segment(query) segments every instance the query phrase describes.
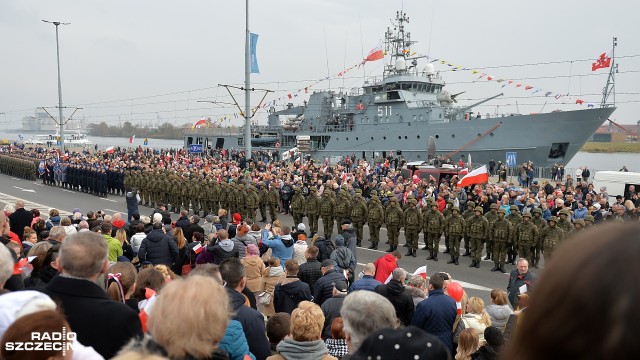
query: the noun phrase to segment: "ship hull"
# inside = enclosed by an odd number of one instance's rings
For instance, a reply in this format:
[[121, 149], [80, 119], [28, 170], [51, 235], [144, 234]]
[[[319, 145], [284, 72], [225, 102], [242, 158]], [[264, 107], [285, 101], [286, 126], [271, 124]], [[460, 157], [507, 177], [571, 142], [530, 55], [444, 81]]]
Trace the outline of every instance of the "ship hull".
[[[335, 132], [309, 131], [280, 132], [281, 148], [276, 148], [273, 144], [263, 147], [254, 147], [253, 150], [287, 151], [296, 146], [295, 139], [301, 136], [308, 136], [314, 139], [325, 139], [321, 146], [314, 147], [305, 153], [317, 160], [339, 156], [349, 156], [354, 154], [360, 158], [372, 158], [391, 155], [401, 155], [408, 161], [426, 160], [427, 141], [431, 135], [436, 139], [437, 154], [448, 155], [456, 162], [460, 159], [467, 162], [470, 155], [472, 162], [477, 164], [488, 163], [492, 160], [505, 162], [507, 153], [515, 153], [518, 165], [531, 160], [537, 167], [548, 167], [556, 163], [568, 163], [597, 129], [611, 114], [616, 108], [598, 108], [573, 111], [511, 116], [436, 123], [425, 121], [357, 126], [349, 131]], [[242, 134], [193, 133], [185, 134], [185, 148], [197, 138], [204, 139], [208, 148], [243, 149]]]

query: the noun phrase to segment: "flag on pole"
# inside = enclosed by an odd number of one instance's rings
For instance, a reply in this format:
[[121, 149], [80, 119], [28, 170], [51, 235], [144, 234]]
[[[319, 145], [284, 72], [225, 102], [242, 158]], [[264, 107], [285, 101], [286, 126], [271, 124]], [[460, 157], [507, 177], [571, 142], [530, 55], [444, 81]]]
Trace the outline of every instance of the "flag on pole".
[[466, 175], [458, 182], [457, 187], [464, 187], [475, 184], [480, 184], [488, 181], [489, 177], [486, 165], [484, 165], [470, 172]]
[[129, 138], [129, 142], [130, 144], [133, 143], [133, 142], [135, 138], [135, 134], [133, 135]]
[[259, 69], [257, 61], [257, 57], [256, 50], [258, 38], [258, 34], [252, 33], [250, 33], [250, 72], [253, 73], [259, 73]]
[[198, 254], [203, 250], [203, 246], [199, 242], [193, 247], [193, 251], [197, 254]]
[[382, 44], [380, 41], [377, 46], [371, 50], [361, 64], [363, 64], [368, 61], [374, 61], [379, 60], [384, 58], [384, 53], [382, 49]]
[[612, 59], [610, 57], [608, 52], [605, 52], [600, 55], [596, 60], [596, 62], [592, 63], [592, 71], [596, 71], [597, 69], [610, 67]]
[[413, 274], [411, 275], [419, 275], [424, 279], [426, 279], [427, 275], [427, 266], [425, 265], [426, 266], [422, 266], [415, 270]]
[[113, 154], [115, 151], [115, 147], [113, 146], [108, 147], [105, 151], [105, 152], [109, 154]]

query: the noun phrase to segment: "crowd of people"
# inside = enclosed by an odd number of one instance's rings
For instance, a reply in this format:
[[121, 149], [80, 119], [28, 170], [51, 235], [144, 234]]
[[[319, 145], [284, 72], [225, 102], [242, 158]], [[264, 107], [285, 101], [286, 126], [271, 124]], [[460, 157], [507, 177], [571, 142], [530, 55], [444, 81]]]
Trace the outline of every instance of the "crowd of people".
[[[370, 163], [363, 159], [333, 166], [310, 161], [276, 162], [263, 153], [248, 164], [239, 152], [197, 156], [178, 151], [150, 153], [130, 149], [113, 153], [73, 154], [59, 158], [40, 152], [9, 153], [1, 159], [34, 164], [57, 162], [57, 172], [66, 166], [66, 176], [42, 177], [46, 183], [79, 191], [126, 196], [129, 214], [74, 210], [72, 216], [63, 216], [54, 208], [44, 217], [35, 209], [28, 211], [21, 202], [7, 206], [0, 216], [5, 268], [12, 267], [0, 281], [10, 293], [0, 296], [0, 304], [14, 304], [1, 343], [16, 341], [30, 323], [13, 321], [20, 316], [30, 316], [14, 309], [28, 306], [35, 315], [49, 311], [53, 328], [68, 326], [77, 334], [77, 358], [138, 358], [143, 355], [174, 359], [246, 359], [418, 358], [495, 359], [502, 353], [522, 354], [521, 349], [502, 345], [521, 344], [530, 302], [534, 305], [539, 281], [529, 268], [571, 260], [562, 243], [573, 244], [590, 238], [585, 232], [605, 234], [602, 229], [637, 229], [638, 194], [632, 186], [610, 206], [605, 188], [597, 192], [585, 180], [538, 184], [535, 180], [521, 188], [504, 182], [459, 188], [457, 175], [439, 182], [413, 177], [403, 178], [398, 165], [388, 159]], [[422, 232], [429, 260], [438, 261], [442, 238], [451, 264], [459, 265], [459, 256], [470, 255], [472, 267], [479, 267], [482, 256], [495, 262], [492, 271], [505, 272], [505, 262], [516, 264], [505, 289], [494, 289], [488, 298], [462, 296], [457, 302], [448, 287], [456, 282], [447, 273], [421, 274], [400, 269], [399, 232], [404, 229], [408, 257], [417, 255], [419, 237]], [[388, 253], [356, 273], [358, 248], [365, 245], [364, 224], [369, 227], [369, 249], [378, 249], [382, 225], [387, 229]], [[123, 175], [106, 177], [106, 192], [94, 191], [68, 168]], [[138, 212], [138, 203], [155, 207], [149, 217]], [[2, 358], [20, 358], [20, 352], [3, 349]], [[295, 223], [285, 225], [278, 215], [290, 213]], [[169, 211], [178, 211], [180, 218], [173, 222]], [[55, 317], [55, 310], [64, 311], [64, 317]], [[625, 228], [620, 222], [634, 222]]]

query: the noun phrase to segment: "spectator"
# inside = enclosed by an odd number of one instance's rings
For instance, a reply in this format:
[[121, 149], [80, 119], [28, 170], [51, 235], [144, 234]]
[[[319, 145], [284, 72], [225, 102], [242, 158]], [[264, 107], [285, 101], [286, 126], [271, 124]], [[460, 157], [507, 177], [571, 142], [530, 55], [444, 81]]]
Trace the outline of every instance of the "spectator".
[[341, 280], [333, 283], [333, 288], [332, 297], [326, 300], [321, 307], [324, 317], [324, 324], [322, 334], [322, 338], [326, 340], [331, 338], [331, 331], [332, 321], [336, 318], [340, 317], [340, 311], [345, 298], [348, 292], [348, 286], [345, 280]]
[[410, 326], [399, 329], [387, 328], [376, 331], [370, 334], [362, 344], [359, 349], [350, 359], [355, 360], [382, 359], [407, 360], [421, 359], [446, 360], [451, 359], [449, 352], [444, 344], [436, 337], [423, 331], [415, 326]]
[[240, 214], [238, 213], [234, 213], [232, 217], [232, 222], [229, 226], [228, 229], [230, 239], [231, 238], [235, 237], [237, 231], [237, 227], [241, 224], [242, 218]]
[[264, 263], [259, 256], [259, 250], [257, 246], [253, 244], [249, 244], [247, 247], [247, 256], [241, 259], [242, 264], [245, 266], [245, 271], [247, 279], [246, 282], [246, 287], [252, 292], [256, 295], [260, 293], [262, 285], [263, 279], [263, 273], [265, 269]]
[[[11, 251], [4, 244], [0, 244], [0, 289], [4, 287], [9, 279], [13, 276], [14, 262], [14, 258], [15, 254], [12, 255]], [[0, 290], [0, 294], [3, 291]]]
[[395, 268], [392, 273], [392, 279], [386, 284], [380, 285], [375, 288], [375, 292], [387, 298], [393, 305], [395, 309], [397, 317], [400, 321], [402, 325], [407, 326], [410, 324], [415, 308], [414, 309], [413, 299], [409, 292], [405, 289], [404, 284], [406, 273], [402, 268]]
[[51, 230], [54, 226], [56, 226], [60, 225], [60, 221], [61, 219], [59, 215], [59, 211], [57, 209], [53, 208], [49, 210], [49, 217], [45, 223], [47, 228], [47, 230]]
[[171, 266], [171, 270], [177, 275], [182, 275], [182, 267], [186, 262], [188, 265], [187, 252], [187, 239], [184, 234], [182, 228], [178, 227], [173, 229], [173, 235], [172, 239], [176, 246], [178, 251], [177, 261]]
[[411, 296], [413, 300], [414, 306], [415, 308], [422, 301], [427, 298], [426, 279], [419, 275], [412, 275], [407, 286], [405, 288]]
[[214, 232], [218, 232], [213, 222], [214, 218], [214, 214], [210, 214], [206, 216], [205, 215], [205, 220], [203, 224], [202, 225], [202, 229], [203, 227], [205, 237], [209, 235]]
[[363, 273], [363, 277], [360, 279], [355, 281], [350, 287], [351, 292], [359, 290], [363, 290], [374, 291], [377, 286], [382, 285], [382, 283], [374, 278], [375, 273], [376, 271], [374, 263], [367, 263], [364, 268]]
[[271, 355], [277, 354], [276, 348], [279, 343], [284, 340], [284, 338], [290, 334], [291, 316], [290, 314], [281, 312], [275, 314], [268, 319], [266, 325], [266, 330], [267, 336], [269, 340], [270, 345]]
[[303, 359], [316, 359], [325, 360], [336, 359], [335, 357], [328, 355], [328, 350], [321, 338], [322, 329], [324, 321], [324, 317], [319, 306], [311, 302], [304, 301], [299, 304], [298, 308], [294, 310], [291, 316], [291, 337], [285, 337], [284, 340], [277, 345], [278, 354], [270, 356], [268, 360]]
[[63, 217], [60, 222], [60, 226], [64, 229], [67, 235], [70, 235], [76, 232], [78, 232], [77, 231], [76, 227], [72, 224], [72, 220], [68, 217]]
[[259, 225], [254, 223], [255, 224], [252, 224], [250, 229], [251, 229], [247, 234], [251, 239], [251, 243], [253, 243], [257, 245], [260, 243], [261, 239], [261, 232], [260, 227]]
[[[148, 321], [150, 335], [142, 341], [126, 348], [120, 354], [132, 353], [156, 354], [171, 359], [216, 359], [227, 355], [217, 347], [219, 343], [223, 338], [229, 319], [228, 305], [230, 300], [224, 295], [224, 288], [212, 278], [203, 276], [190, 276], [184, 280], [171, 282], [163, 290], [162, 296], [157, 297]], [[195, 302], [201, 304], [212, 302], [216, 306], [203, 306], [197, 311], [183, 304]], [[184, 336], [175, 336], [180, 333]]]
[[386, 328], [390, 328], [395, 329], [398, 325], [398, 320], [393, 305], [384, 297], [374, 292], [357, 291], [348, 295], [344, 301], [340, 312], [344, 323], [344, 330], [346, 337], [349, 353], [353, 354], [359, 349], [365, 338], [376, 331]]
[[487, 313], [484, 308], [484, 301], [478, 297], [470, 297], [466, 305], [466, 313], [462, 317], [465, 329], [472, 329], [476, 331], [481, 343], [484, 343], [484, 330], [491, 325], [491, 321]]
[[[30, 274], [24, 280], [24, 287], [27, 288], [42, 287], [47, 284], [43, 280], [41, 276], [45, 266], [44, 262], [48, 252], [52, 245], [45, 241], [34, 244], [26, 255], [27, 257], [34, 256], [36, 257], [30, 262], [33, 268]], [[53, 275], [49, 277], [49, 281], [50, 280]]]
[[235, 313], [233, 319], [239, 321], [242, 325], [243, 330], [248, 342], [251, 353], [255, 355], [256, 359], [264, 359], [270, 354], [268, 341], [265, 335], [264, 319], [263, 315], [254, 309], [245, 305], [246, 299], [242, 292], [246, 284], [245, 272], [244, 267], [238, 258], [228, 258], [220, 264], [220, 273], [226, 284], [225, 288], [230, 298], [230, 304], [229, 309]]
[[165, 277], [160, 271], [153, 267], [144, 268], [137, 274], [132, 297], [138, 301], [138, 311], [144, 309], [148, 302], [147, 296], [148, 294], [147, 289], [154, 290], [152, 291], [158, 294], [167, 282]]
[[324, 237], [316, 235], [313, 245], [318, 248], [318, 254], [317, 261], [321, 262], [327, 259], [330, 259], [331, 254], [336, 247], [334, 243], [329, 239], [325, 239]]
[[338, 281], [345, 281], [346, 279], [343, 273], [335, 270], [333, 264], [331, 260], [324, 260], [321, 265], [322, 265], [321, 269], [323, 276], [315, 282], [314, 297], [314, 302], [319, 305], [322, 305], [328, 298], [332, 297], [333, 291], [333, 284]]
[[225, 230], [221, 230], [217, 233], [218, 235], [218, 240], [215, 245], [211, 245], [207, 246], [206, 251], [212, 253], [214, 260], [214, 264], [219, 265], [225, 260], [231, 258], [239, 258], [239, 250], [232, 240], [228, 239], [229, 233]]
[[344, 237], [341, 235], [336, 235], [335, 242], [337, 247], [331, 254], [330, 258], [334, 265], [334, 267], [337, 271], [344, 272], [350, 282], [353, 283], [354, 273], [356, 265], [356, 259], [352, 251], [346, 246]]
[[493, 326], [490, 326], [485, 329], [484, 334], [485, 342], [472, 356], [472, 360], [498, 360], [504, 343], [504, 338], [501, 330]]
[[[640, 249], [640, 244], [637, 240], [640, 232], [640, 223], [603, 225], [570, 239], [555, 252], [553, 260], [545, 264], [545, 269], [531, 296], [532, 303], [523, 311], [527, 313], [519, 322], [513, 338], [507, 341], [507, 347], [503, 355], [505, 359], [542, 359], [546, 358], [601, 359], [636, 358], [640, 356], [635, 344], [636, 338], [634, 331], [638, 322], [638, 313], [633, 299], [640, 297], [640, 288], [632, 285], [636, 278], [636, 259]], [[599, 284], [606, 284], [607, 290], [602, 292], [602, 287], [593, 285], [593, 279], [598, 279]], [[570, 339], [581, 339], [575, 343], [566, 340]]]
[[348, 347], [344, 330], [343, 326], [344, 326], [342, 317], [336, 317], [331, 323], [331, 338], [327, 338], [325, 341], [325, 345], [326, 345], [329, 351], [329, 355], [336, 357], [337, 359], [341, 359], [348, 354]]
[[181, 210], [179, 219], [176, 222], [176, 227], [178, 227], [182, 228], [183, 232], [186, 230], [187, 226], [191, 223], [188, 217], [188, 210]]
[[246, 255], [246, 248], [248, 244], [252, 243], [250, 238], [247, 234], [250, 228], [246, 224], [242, 223], [237, 228], [235, 237], [231, 239], [239, 251], [239, 256], [242, 260]]
[[429, 280], [429, 294], [428, 298], [418, 304], [412, 319], [412, 324], [422, 329], [428, 333], [436, 336], [443, 342], [450, 352], [453, 352], [453, 327], [457, 314], [457, 309], [455, 301], [450, 297], [444, 294], [443, 288], [444, 282], [443, 276], [438, 273], [431, 276]]
[[140, 197], [136, 189], [131, 189], [125, 193], [125, 199], [127, 207], [127, 222], [131, 223], [133, 215], [137, 213], [139, 217], [139, 211], [138, 204], [140, 201]]
[[101, 233], [102, 233], [108, 248], [108, 258], [109, 262], [114, 263], [116, 262], [118, 257], [123, 255], [123, 250], [122, 246], [119, 241], [111, 236], [112, 230], [112, 224], [106, 222], [101, 225]]
[[517, 295], [521, 293], [521, 289], [528, 291], [530, 291], [536, 280], [537, 275], [529, 271], [529, 264], [527, 260], [523, 258], [519, 258], [516, 263], [517, 268], [511, 271], [507, 287], [508, 297], [512, 307], [516, 309], [518, 305]]
[[[226, 209], [219, 209], [218, 212], [219, 223], [220, 227], [218, 230], [222, 229], [227, 230], [228, 228], [228, 214]], [[214, 225], [215, 223], [215, 218], [214, 220]]]
[[509, 317], [513, 312], [509, 306], [507, 302], [507, 294], [503, 290], [499, 289], [493, 289], [490, 294], [492, 303], [485, 308], [486, 311], [491, 321], [491, 325], [503, 331], [507, 321]]
[[111, 224], [112, 222], [112, 231], [111, 236], [115, 237], [117, 230], [122, 229], [124, 229], [127, 235], [129, 234], [129, 227], [126, 222], [122, 219], [122, 214], [117, 212], [113, 214]]
[[297, 276], [299, 269], [298, 263], [295, 260], [291, 259], [285, 263], [286, 274], [286, 278], [276, 285], [274, 291], [274, 309], [276, 313], [284, 312], [290, 314], [298, 305], [302, 301], [312, 301], [313, 298], [308, 284], [301, 281]]
[[78, 223], [78, 232], [83, 231], [90, 231], [89, 226], [87, 221], [83, 220]]
[[62, 243], [67, 235], [67, 234], [63, 227], [59, 226], [53, 226], [49, 231], [49, 236], [47, 241], [48, 241], [53, 245]]
[[401, 255], [399, 251], [393, 251], [392, 253], [386, 254], [379, 258], [373, 263], [376, 269], [375, 279], [383, 283], [387, 280], [392, 271], [398, 267], [397, 261], [401, 259]]
[[[116, 237], [115, 237], [118, 241], [122, 250], [122, 255], [120, 256], [124, 256], [128, 262], [133, 261], [133, 251], [132, 247], [128, 241], [126, 231], [123, 229], [119, 229], [116, 233]], [[124, 261], [124, 259], [120, 260]]]
[[275, 314], [274, 305], [274, 291], [276, 285], [284, 280], [286, 275], [280, 263], [280, 259], [273, 257], [268, 262], [268, 267], [263, 272], [263, 280], [260, 298], [264, 298], [266, 300], [259, 301], [259, 311], [265, 316], [269, 317]]
[[106, 285], [106, 289], [108, 297], [115, 301], [124, 303], [137, 313], [139, 311], [138, 304], [138, 300], [132, 296], [135, 290], [136, 274], [136, 269], [131, 263], [125, 262], [118, 262], [109, 267]]
[[143, 240], [146, 238], [145, 229], [145, 225], [142, 223], [135, 225], [134, 231], [135, 229], [135, 234], [131, 236], [131, 243], [132, 249], [134, 256], [138, 256], [139, 249], [141, 245]]
[[455, 360], [471, 360], [474, 353], [478, 350], [479, 344], [483, 341], [479, 339], [477, 332], [473, 329], [468, 328], [461, 331], [456, 351]]
[[25, 227], [30, 227], [34, 218], [34, 214], [31, 212], [24, 209], [24, 202], [21, 200], [17, 200], [15, 206], [16, 210], [9, 216], [10, 228], [13, 232], [17, 234], [20, 240], [20, 242], [24, 241], [23, 233]]
[[[278, 227], [274, 226], [273, 229], [274, 235], [273, 239], [269, 239], [268, 232], [272, 229], [270, 224], [268, 223], [263, 231], [262, 243], [272, 249], [272, 256], [279, 258], [281, 263], [284, 264], [286, 260], [291, 259], [293, 252], [293, 246], [294, 242], [290, 235], [284, 235], [282, 230]], [[289, 229], [285, 228], [284, 230], [285, 232]]]
[[30, 225], [32, 228], [34, 224], [35, 224], [41, 220], [42, 220], [44, 224], [44, 220], [41, 218], [39, 209], [35, 208], [33, 208], [32, 210], [31, 208], [32, 217], [33, 217], [31, 222]]
[[153, 265], [162, 264], [170, 266], [178, 260], [178, 249], [173, 239], [164, 232], [163, 225], [161, 222], [154, 222], [153, 229], [142, 242], [138, 254], [140, 261], [150, 261]]
[[321, 262], [317, 259], [319, 251], [317, 247], [312, 245], [308, 247], [305, 254], [307, 261], [299, 266], [298, 278], [303, 282], [307, 283], [312, 291], [315, 290], [315, 285], [317, 280], [322, 277], [323, 274], [321, 269], [322, 267]]
[[300, 265], [304, 264], [307, 260], [306, 259], [306, 251], [308, 247], [306, 233], [304, 232], [305, 228], [304, 224], [298, 224], [298, 232], [294, 233], [293, 238], [295, 242], [293, 246], [294, 247], [293, 252], [292, 258]]
[[138, 213], [133, 213], [131, 219], [130, 218], [129, 229], [130, 235], [133, 235], [137, 226], [137, 225], [142, 223], [140, 214]]
[[91, 232], [82, 232], [69, 236], [61, 246], [59, 257], [56, 261], [57, 266], [61, 271], [61, 276], [54, 277], [45, 287], [43, 291], [55, 300], [59, 301], [66, 314], [66, 318], [81, 343], [92, 347], [105, 358], [112, 358], [118, 350], [131, 339], [142, 334], [141, 324], [136, 313], [125, 304], [112, 301], [100, 286], [95, 283], [99, 276], [105, 273], [108, 267], [107, 248], [105, 241], [101, 236]]
[[203, 227], [199, 225], [200, 219], [201, 218], [197, 215], [192, 215], [190, 219], [190, 223], [183, 229], [183, 233], [186, 240], [190, 242], [192, 238], [193, 233], [196, 232], [205, 233], [205, 231]]

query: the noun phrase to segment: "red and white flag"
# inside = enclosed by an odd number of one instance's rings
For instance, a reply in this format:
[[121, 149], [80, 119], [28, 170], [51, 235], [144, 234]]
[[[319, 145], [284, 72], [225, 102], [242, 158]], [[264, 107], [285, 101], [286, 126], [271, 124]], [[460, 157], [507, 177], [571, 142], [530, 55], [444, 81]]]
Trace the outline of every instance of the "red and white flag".
[[194, 246], [193, 251], [197, 254], [198, 254], [203, 250], [203, 246], [199, 242]]
[[382, 44], [380, 41], [377, 46], [371, 50], [361, 64], [363, 64], [368, 61], [374, 61], [379, 60], [384, 58], [384, 53], [382, 49]]
[[596, 62], [592, 63], [592, 71], [595, 71], [601, 68], [606, 68], [610, 67], [612, 59], [611, 58], [608, 51], [600, 55], [596, 60]]
[[113, 146], [108, 147], [105, 151], [105, 152], [109, 154], [113, 154], [115, 151], [115, 147]]
[[457, 187], [464, 187], [475, 184], [479, 184], [483, 183], [488, 182], [489, 177], [486, 165], [484, 165], [470, 172], [466, 175], [458, 182]]
[[133, 135], [129, 138], [129, 142], [130, 144], [133, 143], [134, 139], [135, 139], [135, 135]]
[[412, 275], [419, 275], [424, 279], [428, 278], [427, 277], [427, 266], [425, 265], [426, 266], [422, 266], [417, 269], [416, 270]]

